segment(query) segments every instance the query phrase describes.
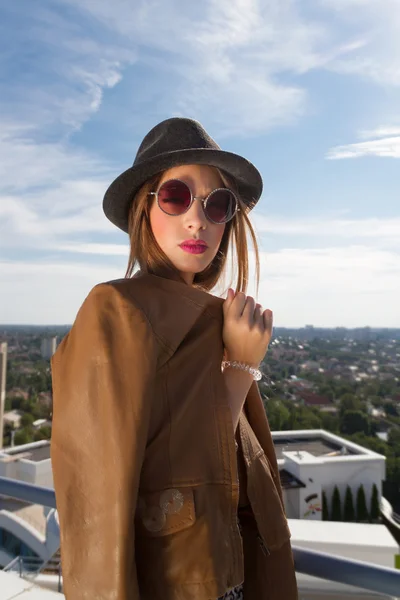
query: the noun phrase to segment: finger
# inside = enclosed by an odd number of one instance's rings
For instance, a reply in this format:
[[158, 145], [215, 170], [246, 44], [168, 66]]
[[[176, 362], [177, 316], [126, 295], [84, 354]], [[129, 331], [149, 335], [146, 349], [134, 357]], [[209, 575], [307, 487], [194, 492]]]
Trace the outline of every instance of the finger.
[[242, 315], [250, 325], [253, 325], [254, 323], [255, 299], [250, 296], [248, 296], [244, 307]]
[[272, 335], [273, 318], [273, 314], [271, 310], [267, 309], [266, 309], [263, 314], [263, 319], [265, 331]]
[[235, 291], [230, 288], [229, 288], [227, 293], [227, 297], [224, 302], [223, 305], [223, 309], [225, 315], [228, 311], [235, 297]]
[[258, 325], [262, 326], [264, 329], [263, 316], [263, 309], [261, 304], [257, 303], [255, 308], [254, 315], [254, 322]]
[[244, 308], [246, 303], [246, 295], [242, 292], [238, 292], [235, 296], [230, 308], [230, 316], [237, 320], [241, 317]]

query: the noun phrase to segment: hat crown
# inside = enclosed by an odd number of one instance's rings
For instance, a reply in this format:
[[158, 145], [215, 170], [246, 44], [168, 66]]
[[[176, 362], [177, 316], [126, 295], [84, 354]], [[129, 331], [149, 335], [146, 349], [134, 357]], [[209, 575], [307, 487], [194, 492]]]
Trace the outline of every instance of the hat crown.
[[141, 162], [152, 158], [160, 154], [183, 150], [194, 149], [206, 149], [221, 150], [217, 143], [212, 139], [199, 122], [186, 118], [175, 117], [163, 121], [155, 126], [144, 138], [137, 152], [133, 166]]

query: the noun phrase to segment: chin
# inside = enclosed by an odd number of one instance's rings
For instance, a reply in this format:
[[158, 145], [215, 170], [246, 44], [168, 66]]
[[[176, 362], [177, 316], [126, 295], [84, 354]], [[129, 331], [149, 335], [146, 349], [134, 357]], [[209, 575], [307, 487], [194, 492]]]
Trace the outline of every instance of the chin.
[[209, 265], [213, 261], [207, 260], [203, 259], [192, 260], [188, 261], [182, 261], [180, 264], [174, 263], [178, 270], [184, 273], [199, 273], [205, 270]]

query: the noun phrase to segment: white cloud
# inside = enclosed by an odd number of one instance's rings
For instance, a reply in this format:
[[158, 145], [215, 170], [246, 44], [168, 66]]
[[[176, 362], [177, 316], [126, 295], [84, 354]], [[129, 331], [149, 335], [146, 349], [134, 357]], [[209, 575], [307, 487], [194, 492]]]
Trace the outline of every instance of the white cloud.
[[[264, 307], [273, 310], [275, 326], [288, 326], [299, 327], [309, 323], [319, 326], [362, 326], [395, 327], [400, 325], [398, 307], [400, 303], [400, 254], [353, 245], [345, 248], [288, 248], [278, 252], [261, 253], [261, 281], [258, 299]], [[3, 323], [71, 323], [85, 297], [92, 287], [101, 281], [107, 281], [125, 276], [126, 258], [121, 258], [117, 266], [95, 265], [88, 262], [70, 263], [0, 262], [0, 311]], [[26, 289], [30, 289], [30, 302], [26, 304]], [[254, 287], [251, 283], [248, 293], [255, 295]], [[254, 279], [251, 272], [250, 283]]]
[[398, 59], [400, 51], [400, 14], [398, 0], [319, 0], [320, 6], [327, 10], [339, 20], [339, 26], [345, 30], [349, 30], [365, 39], [367, 43], [362, 51], [353, 53], [343, 59], [336, 60], [330, 65], [330, 69], [339, 73], [358, 75], [379, 85], [400, 87], [400, 72]]
[[[33, 11], [31, 3], [23, 0], [12, 11], [26, 13], [25, 28], [13, 29], [0, 65], [6, 66], [14, 51], [26, 63], [1, 91], [0, 108], [4, 119], [0, 126], [0, 249], [67, 253], [66, 263], [7, 262], [0, 265], [0, 299], [2, 320], [32, 322], [70, 322], [86, 291], [98, 281], [123, 276], [126, 266], [127, 246], [108, 242], [120, 234], [102, 215], [101, 200], [107, 186], [120, 169], [99, 158], [103, 150], [85, 151], [73, 144], [70, 137], [104, 106], [104, 94], [126, 77], [125, 89], [132, 105], [127, 112], [126, 129], [136, 120], [170, 113], [192, 116], [212, 126], [218, 136], [260, 134], [276, 126], [291, 123], [309, 110], [306, 73], [323, 70], [359, 76], [384, 86], [399, 86], [400, 14], [393, 0], [319, 0], [320, 13], [312, 17], [303, 13], [307, 4], [296, 0], [208, 0], [200, 4], [181, 0], [136, 0], [134, 4], [121, 0], [54, 0]], [[399, 299], [398, 254], [399, 220], [328, 218], [324, 216], [306, 219], [256, 217], [258, 232], [303, 237], [303, 249], [288, 249], [263, 256], [263, 303], [273, 302], [282, 324], [347, 324], [339, 321], [345, 313], [348, 324], [397, 324]], [[327, 157], [332, 159], [370, 155], [400, 157], [400, 128], [393, 125], [360, 132], [361, 142], [332, 148]], [[142, 89], [130, 77], [129, 66], [137, 61], [157, 78], [157, 90], [147, 81]], [[121, 264], [121, 270], [100, 265], [102, 256]], [[102, 124], [116, 123], [116, 115], [104, 110]], [[318, 244], [324, 235], [323, 249], [309, 249], [308, 240]], [[373, 313], [374, 302], [382, 302], [383, 315]], [[32, 301], [28, 308], [22, 298], [29, 288]]]
[[345, 219], [323, 215], [316, 217], [296, 218], [273, 216], [266, 216], [258, 213], [254, 220], [258, 234], [266, 233], [280, 235], [303, 236], [307, 239], [314, 238], [331, 238], [337, 241], [341, 239], [346, 240], [357, 240], [365, 242], [367, 237], [371, 244], [381, 244], [390, 239], [395, 240], [399, 246], [400, 234], [400, 217], [384, 218]]
[[23, 0], [12, 8], [5, 7], [2, 17], [4, 23], [11, 19], [12, 36], [4, 27], [2, 42], [7, 50], [0, 54], [0, 66], [4, 66], [6, 73], [13, 64], [13, 73], [2, 90], [0, 106], [4, 120], [16, 120], [27, 129], [34, 129], [38, 135], [67, 136], [73, 131], [77, 131], [100, 107], [104, 90], [114, 87], [121, 79], [124, 68], [136, 60], [135, 51], [109, 40], [104, 44], [101, 39], [77, 22], [48, 7], [45, 2], [34, 10], [30, 4]]
[[59, 246], [59, 250], [64, 252], [82, 254], [91, 254], [113, 256], [123, 256], [126, 258], [129, 254], [129, 245], [117, 244], [104, 244], [94, 243], [78, 244], [74, 244], [62, 245]]
[[356, 158], [368, 156], [376, 156], [385, 157], [400, 158], [400, 136], [396, 136], [375, 140], [369, 140], [365, 142], [361, 142], [352, 144], [334, 147], [328, 152], [326, 158], [331, 159], [335, 159]]
[[386, 138], [391, 137], [400, 136], [400, 126], [382, 126], [384, 127], [379, 127], [375, 129], [370, 130], [366, 130], [359, 132], [358, 136], [360, 139], [379, 138]]
[[[334, 59], [353, 53], [364, 44], [364, 40], [351, 36], [343, 40], [332, 33], [327, 22], [302, 17], [300, 5], [292, 0], [267, 1], [249, 0], [209, 0], [197, 6], [184, 0], [173, 0], [165, 4], [155, 0], [138, 1], [134, 6], [122, 0], [116, 0], [111, 4], [106, 0], [64, 0], [64, 4], [72, 5], [112, 32], [121, 45], [135, 49], [142, 61], [155, 66], [167, 77], [168, 87], [164, 86], [160, 111], [193, 116], [218, 128], [218, 135], [246, 135], [268, 130], [279, 125], [291, 123], [307, 110], [307, 90], [303, 87], [280, 79], [281, 75], [299, 75], [316, 68], [323, 68]], [[157, 52], [157, 57], [147, 52], [148, 48]]]
[[98, 232], [106, 233], [115, 230], [102, 213], [101, 204], [104, 193], [113, 176], [110, 167], [93, 155], [78, 148], [73, 148], [63, 142], [48, 143], [35, 141], [31, 130], [24, 133], [16, 123], [1, 123], [0, 132], [0, 247], [18, 247], [43, 248], [50, 244], [56, 246], [64, 236], [68, 237], [81, 232], [87, 233]]
[[[377, 250], [369, 247], [352, 245], [346, 247], [309, 249], [305, 248], [289, 248], [278, 252], [264, 253], [262, 259], [261, 281], [258, 299], [264, 308], [269, 308], [274, 312], [274, 326], [302, 327], [307, 324], [324, 327], [344, 326], [349, 327], [373, 326], [380, 327], [399, 327], [400, 283], [400, 253]], [[255, 294], [254, 286], [250, 285], [249, 293]]]
[[[2, 291], [0, 298], [0, 307], [1, 323], [18, 324], [71, 324], [79, 308], [91, 288], [100, 282], [119, 278], [124, 276], [123, 268], [110, 267], [88, 263], [68, 263], [52, 262], [40, 263], [27, 260], [23, 262], [0, 262], [0, 287]], [[29, 302], [27, 302], [27, 293], [29, 293]]]
[[[142, 59], [177, 78], [163, 95], [163, 113], [170, 107], [175, 114], [192, 115], [208, 123], [213, 122], [221, 130], [219, 135], [234, 135], [259, 133], [280, 125], [291, 123], [307, 111], [307, 90], [299, 78], [289, 84], [287, 75], [301, 75], [313, 70], [325, 70], [358, 75], [383, 85], [399, 85], [400, 79], [397, 58], [400, 48], [400, 20], [397, 16], [395, 0], [384, 2], [348, 0], [319, 0], [319, 11], [311, 15], [299, 0], [207, 0], [198, 6], [183, 0], [172, 0], [166, 4], [155, 0], [139, 0], [134, 6], [122, 0], [115, 0], [112, 4], [105, 0], [64, 0], [65, 4], [75, 7], [112, 32], [125, 48], [134, 48]], [[151, 54], [147, 56], [147, 48], [158, 52], [157, 59]]]

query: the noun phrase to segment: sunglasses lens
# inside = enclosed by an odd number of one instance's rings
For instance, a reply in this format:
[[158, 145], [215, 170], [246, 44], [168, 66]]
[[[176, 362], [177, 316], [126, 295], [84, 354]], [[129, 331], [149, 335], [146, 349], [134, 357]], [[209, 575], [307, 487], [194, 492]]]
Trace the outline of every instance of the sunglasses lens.
[[160, 188], [158, 192], [158, 200], [160, 208], [167, 214], [176, 216], [185, 212], [189, 207], [191, 199], [191, 195], [190, 190], [186, 184], [177, 180], [171, 180], [164, 183]]
[[206, 212], [209, 219], [216, 223], [225, 223], [231, 219], [234, 216], [236, 208], [236, 200], [233, 194], [228, 190], [215, 190], [209, 197], [206, 204]]

